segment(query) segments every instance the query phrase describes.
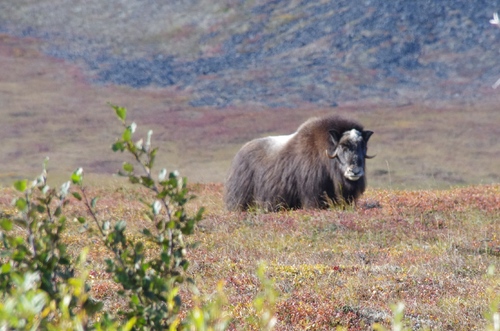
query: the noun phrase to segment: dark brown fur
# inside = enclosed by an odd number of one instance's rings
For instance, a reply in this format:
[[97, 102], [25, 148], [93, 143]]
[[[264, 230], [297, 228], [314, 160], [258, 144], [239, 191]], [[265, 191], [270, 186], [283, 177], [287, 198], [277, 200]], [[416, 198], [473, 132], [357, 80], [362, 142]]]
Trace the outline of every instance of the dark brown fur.
[[350, 203], [355, 202], [365, 189], [366, 183], [365, 176], [356, 181], [347, 180], [340, 169], [338, 160], [327, 158], [325, 150], [332, 154], [335, 147], [330, 134], [333, 129], [340, 134], [353, 129], [363, 132], [363, 127], [357, 122], [336, 116], [326, 116], [321, 118], [313, 118], [304, 123], [290, 140], [279, 148], [273, 147], [268, 138], [262, 138], [253, 140], [244, 145], [234, 158], [226, 183], [225, 200], [226, 205], [229, 210], [245, 210], [253, 206], [261, 207], [267, 210], [275, 210], [283, 208], [324, 208], [328, 206], [329, 200], [334, 203], [346, 202]]

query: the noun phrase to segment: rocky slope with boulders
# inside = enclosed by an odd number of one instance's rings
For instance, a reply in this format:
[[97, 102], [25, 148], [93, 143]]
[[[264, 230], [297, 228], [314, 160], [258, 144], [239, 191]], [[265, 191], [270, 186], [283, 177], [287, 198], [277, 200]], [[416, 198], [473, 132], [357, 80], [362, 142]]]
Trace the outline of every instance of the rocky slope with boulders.
[[491, 86], [500, 75], [499, 55], [500, 31], [488, 22], [500, 7], [500, 1], [475, 0], [394, 1], [372, 0], [355, 1], [339, 0], [320, 1], [308, 0], [188, 0], [184, 1], [92, 0], [83, 2], [72, 0], [22, 0], [15, 3], [0, 2], [0, 33], [43, 40], [43, 51], [49, 55], [78, 63], [87, 71], [89, 80], [96, 83], [129, 85], [137, 88], [172, 86], [191, 93], [190, 105], [216, 107], [239, 106], [248, 104], [284, 108], [309, 103], [332, 108], [340, 103], [367, 99], [384, 100], [402, 104], [421, 100], [475, 99], [491, 93]]

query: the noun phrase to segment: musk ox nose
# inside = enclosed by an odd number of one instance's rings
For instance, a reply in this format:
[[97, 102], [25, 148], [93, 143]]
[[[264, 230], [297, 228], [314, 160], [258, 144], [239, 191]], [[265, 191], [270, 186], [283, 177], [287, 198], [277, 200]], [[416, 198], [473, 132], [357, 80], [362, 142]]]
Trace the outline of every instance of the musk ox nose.
[[364, 175], [364, 171], [363, 168], [359, 167], [350, 167], [345, 171], [344, 175], [346, 178], [352, 181], [355, 181], [359, 179]]

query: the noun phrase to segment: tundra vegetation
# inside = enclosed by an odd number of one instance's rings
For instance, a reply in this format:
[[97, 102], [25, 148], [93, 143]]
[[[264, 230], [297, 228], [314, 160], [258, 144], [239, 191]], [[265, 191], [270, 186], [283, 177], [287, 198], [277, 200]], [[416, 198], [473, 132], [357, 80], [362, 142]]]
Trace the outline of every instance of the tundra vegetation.
[[264, 213], [258, 209], [247, 212], [225, 212], [222, 184], [188, 184], [177, 172], [153, 168], [157, 150], [151, 143], [151, 133], [143, 141], [134, 139], [136, 124], [126, 124], [126, 109], [113, 106], [124, 127], [122, 136], [113, 144], [113, 150], [130, 153], [136, 163], [125, 162], [120, 173], [130, 182], [85, 186], [82, 169], [75, 170], [69, 182], [50, 187], [46, 169], [35, 181], [19, 180], [10, 188], [2, 188], [0, 196], [1, 212], [0, 324], [3, 329], [112, 330], [182, 329], [187, 330], [320, 330], [324, 329], [361, 330], [371, 329], [500, 330], [500, 262], [500, 185], [485, 185], [421, 191], [368, 189], [360, 199], [357, 208], [332, 208], [325, 210], [298, 210]]

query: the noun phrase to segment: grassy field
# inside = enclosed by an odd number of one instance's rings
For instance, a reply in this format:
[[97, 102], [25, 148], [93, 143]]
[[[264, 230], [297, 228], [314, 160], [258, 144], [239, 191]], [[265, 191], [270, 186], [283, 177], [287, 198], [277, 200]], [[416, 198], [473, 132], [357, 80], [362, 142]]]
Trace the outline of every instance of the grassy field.
[[[148, 225], [137, 200], [144, 193], [111, 176], [122, 165], [121, 155], [111, 154], [110, 147], [120, 130], [107, 101], [127, 107], [130, 119], [137, 120], [139, 136], [151, 127], [154, 131], [153, 140], [160, 148], [159, 165], [177, 169], [193, 183], [191, 188], [198, 196], [191, 207], [207, 206], [206, 216], [190, 239], [194, 247], [189, 252], [190, 270], [203, 294], [212, 294], [218, 281], [223, 281], [233, 319], [232, 329], [245, 329], [247, 316], [252, 314], [251, 302], [259, 287], [255, 271], [260, 261], [266, 262], [266, 274], [274, 280], [280, 295], [277, 305], [278, 330], [323, 330], [340, 325], [352, 330], [368, 330], [373, 322], [390, 323], [390, 303], [405, 302], [405, 318], [416, 328], [426, 326], [438, 330], [483, 330], [486, 320], [483, 316], [500, 292], [500, 158], [498, 92], [480, 103], [426, 102], [419, 104], [392, 104], [380, 100], [346, 103], [328, 109], [301, 103], [292, 109], [265, 109], [255, 106], [236, 107], [224, 109], [194, 108], [188, 105], [193, 96], [187, 91], [148, 88], [137, 90], [125, 87], [91, 85], [78, 66], [44, 56], [37, 48], [37, 41], [0, 35], [0, 66], [10, 69], [0, 74], [0, 131], [2, 163], [0, 170], [0, 211], [12, 214], [13, 190], [7, 186], [18, 178], [35, 177], [45, 156], [50, 156], [49, 173], [56, 186], [77, 167], [83, 167], [90, 178], [90, 191], [101, 198], [98, 205], [103, 218], [126, 220], [131, 234], [135, 236], [142, 227]], [[376, 133], [370, 141], [369, 153], [378, 155], [368, 163], [368, 189], [356, 209], [316, 211], [294, 211], [275, 213], [228, 213], [222, 204], [223, 181], [231, 159], [244, 142], [259, 136], [292, 133], [306, 118], [332, 112], [354, 117]], [[105, 303], [105, 310], [114, 311], [123, 304], [116, 295], [116, 287], [104, 269], [105, 250], [98, 238], [81, 234], [75, 221], [65, 240], [77, 254], [85, 245], [91, 247], [88, 264], [93, 295]], [[74, 203], [71, 211], [75, 216], [84, 212], [84, 208]], [[188, 290], [183, 289], [187, 308], [192, 304]], [[491, 265], [497, 269], [494, 277], [486, 276]]]
[[[231, 329], [239, 330], [250, 328], [246, 317], [253, 315], [252, 301], [259, 289], [259, 283], [255, 272], [259, 263], [266, 262], [266, 276], [274, 280], [279, 296], [276, 308], [277, 330], [322, 330], [342, 325], [350, 330], [368, 330], [375, 321], [390, 326], [391, 316], [390, 304], [401, 302], [405, 304], [405, 318], [412, 327], [419, 329], [426, 326], [434, 330], [484, 330], [489, 305], [500, 298], [500, 185], [475, 186], [445, 190], [393, 190], [371, 189], [362, 197], [357, 208], [307, 211], [287, 211], [276, 213], [230, 213], [225, 211], [222, 201], [223, 188], [221, 184], [193, 184], [190, 189], [199, 197], [192, 202], [191, 209], [206, 206], [206, 214], [189, 240], [193, 246], [189, 251], [190, 271], [203, 295], [212, 295], [219, 282], [223, 282], [228, 301], [226, 308], [233, 318]], [[139, 230], [148, 225], [137, 199], [145, 193], [141, 190], [117, 183], [90, 189], [91, 195], [101, 197], [97, 206], [102, 219], [126, 220], [130, 235], [139, 236]], [[115, 311], [123, 305], [115, 293], [118, 289], [105, 271], [104, 258], [108, 255], [98, 237], [80, 233], [76, 221], [70, 228], [65, 239], [76, 255], [85, 245], [91, 247], [88, 264], [93, 296], [104, 301], [106, 310]], [[6, 213], [13, 213], [9, 205], [15, 194], [12, 189], [5, 188], [0, 191], [0, 208]], [[75, 215], [84, 215], [85, 209], [75, 201], [69, 212]], [[192, 303], [190, 291], [183, 289], [183, 298], [188, 308]], [[496, 270], [495, 276], [486, 276], [493, 266]]]

